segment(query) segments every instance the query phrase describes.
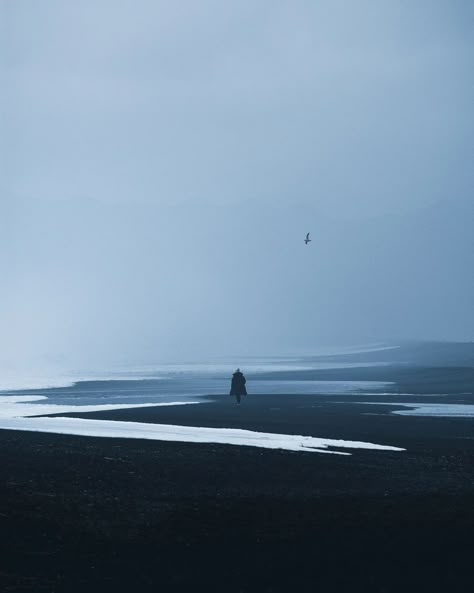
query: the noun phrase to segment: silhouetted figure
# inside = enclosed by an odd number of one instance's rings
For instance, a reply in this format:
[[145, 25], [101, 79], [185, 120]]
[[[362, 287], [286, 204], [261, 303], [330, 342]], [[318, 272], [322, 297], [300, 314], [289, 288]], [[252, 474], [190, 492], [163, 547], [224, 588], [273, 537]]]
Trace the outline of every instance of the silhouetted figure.
[[240, 404], [241, 399], [241, 395], [247, 395], [246, 386], [246, 380], [242, 372], [241, 372], [239, 368], [234, 372], [232, 378], [230, 394], [232, 396], [236, 396], [237, 404]]

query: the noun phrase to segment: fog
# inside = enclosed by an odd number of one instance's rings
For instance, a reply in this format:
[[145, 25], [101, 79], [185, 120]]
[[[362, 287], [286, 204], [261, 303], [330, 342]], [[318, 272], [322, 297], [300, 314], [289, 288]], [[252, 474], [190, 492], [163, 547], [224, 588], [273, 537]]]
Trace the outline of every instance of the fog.
[[[1, 76], [3, 89], [1, 131], [0, 258], [2, 286], [0, 292], [1, 358], [6, 365], [60, 364], [65, 366], [151, 363], [237, 354], [310, 353], [326, 345], [371, 343], [411, 339], [472, 340], [474, 291], [472, 171], [472, 3], [461, 1], [213, 1], [1, 0]], [[313, 240], [307, 247], [302, 240], [309, 230]]]

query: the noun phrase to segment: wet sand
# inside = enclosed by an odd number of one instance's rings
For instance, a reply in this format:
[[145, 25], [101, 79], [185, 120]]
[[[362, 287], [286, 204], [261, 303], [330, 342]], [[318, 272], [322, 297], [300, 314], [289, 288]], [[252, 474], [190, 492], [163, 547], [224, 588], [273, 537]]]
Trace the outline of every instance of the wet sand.
[[43, 592], [128, 591], [236, 592], [348, 591], [381, 592], [465, 591], [470, 588], [474, 530], [474, 420], [462, 418], [429, 418], [392, 415], [390, 406], [367, 406], [353, 401], [474, 403], [472, 396], [279, 396], [247, 396], [239, 408], [231, 397], [207, 398], [201, 405], [97, 412], [82, 417], [195, 426], [235, 427], [260, 431], [362, 441], [404, 447], [404, 452], [353, 450], [351, 457], [223, 445], [98, 438], [0, 431], [0, 528], [0, 583], [2, 591]]

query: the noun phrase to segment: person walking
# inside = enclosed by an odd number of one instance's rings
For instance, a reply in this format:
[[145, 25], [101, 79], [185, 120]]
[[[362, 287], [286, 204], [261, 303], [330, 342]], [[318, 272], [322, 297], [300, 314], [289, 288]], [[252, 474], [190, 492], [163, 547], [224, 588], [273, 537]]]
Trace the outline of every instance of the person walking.
[[242, 395], [247, 395], [246, 386], [246, 380], [239, 367], [233, 374], [231, 383], [230, 396], [235, 396], [238, 404], [240, 404]]

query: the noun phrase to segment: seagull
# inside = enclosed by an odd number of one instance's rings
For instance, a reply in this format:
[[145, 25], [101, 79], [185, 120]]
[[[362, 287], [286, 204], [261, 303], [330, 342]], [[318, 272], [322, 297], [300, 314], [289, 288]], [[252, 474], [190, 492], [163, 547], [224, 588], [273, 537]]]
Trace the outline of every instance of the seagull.
[[309, 239], [310, 233], [307, 233], [306, 238], [304, 241], [306, 245], [310, 242], [311, 242], [311, 241], [310, 237]]

